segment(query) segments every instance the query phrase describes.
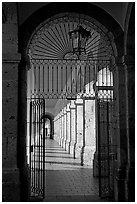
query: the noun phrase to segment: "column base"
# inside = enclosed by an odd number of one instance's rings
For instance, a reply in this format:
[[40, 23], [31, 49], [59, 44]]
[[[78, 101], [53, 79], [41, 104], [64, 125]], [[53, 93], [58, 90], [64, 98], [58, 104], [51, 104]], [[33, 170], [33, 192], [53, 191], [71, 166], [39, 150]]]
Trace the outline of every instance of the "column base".
[[63, 146], [63, 138], [60, 138], [59, 144], [62, 148]]
[[115, 200], [118, 202], [125, 202], [129, 201], [127, 199], [127, 181], [126, 177], [127, 171], [126, 167], [120, 167], [122, 168], [118, 168], [116, 171], [116, 178], [115, 193]]
[[82, 156], [83, 160], [82, 158], [83, 162], [83, 165], [86, 165], [91, 167], [92, 169], [93, 167], [93, 161], [94, 157], [95, 147], [90, 146], [86, 146], [82, 148]]
[[94, 153], [93, 166], [93, 176], [95, 177], [99, 177], [99, 169], [98, 156], [98, 152], [96, 152]]
[[127, 182], [128, 196], [128, 202], [135, 202], [135, 168], [133, 167], [129, 167], [127, 173], [128, 181]]
[[62, 142], [62, 146], [66, 151], [66, 140], [64, 138]]
[[[97, 152], [95, 152], [93, 162], [93, 175], [94, 177], [98, 177], [100, 176], [99, 173], [99, 165], [101, 165], [101, 170], [100, 172], [101, 176], [108, 176], [109, 171], [108, 160], [108, 154], [102, 153], [99, 155], [99, 153]], [[98, 160], [101, 159], [101, 161]], [[100, 158], [98, 157], [100, 156]]]
[[116, 190], [115, 196], [115, 200], [119, 202], [135, 202], [135, 168], [129, 167], [127, 165], [127, 169], [126, 167], [124, 167], [117, 169], [116, 176], [116, 185], [115, 192]]
[[74, 148], [75, 144], [75, 141], [71, 141], [70, 144], [70, 148], [69, 146], [70, 150], [70, 155], [71, 153], [74, 157], [75, 158]]
[[20, 176], [19, 169], [17, 168], [6, 168], [4, 169], [3, 167], [2, 178], [2, 196], [3, 202], [19, 202], [21, 201], [20, 196]]
[[70, 152], [70, 141], [66, 141], [66, 150], [69, 154]]
[[75, 146], [75, 158], [80, 158], [78, 159], [82, 158], [83, 145], [77, 143]]

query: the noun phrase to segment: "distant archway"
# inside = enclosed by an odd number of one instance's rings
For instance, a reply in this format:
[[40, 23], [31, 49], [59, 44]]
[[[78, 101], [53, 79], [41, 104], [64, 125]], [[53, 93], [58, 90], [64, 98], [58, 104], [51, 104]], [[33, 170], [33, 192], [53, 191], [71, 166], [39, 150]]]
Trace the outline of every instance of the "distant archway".
[[54, 139], [54, 116], [50, 113], [46, 112], [45, 114], [41, 116], [41, 120], [44, 119], [49, 119], [50, 121], [50, 139]]

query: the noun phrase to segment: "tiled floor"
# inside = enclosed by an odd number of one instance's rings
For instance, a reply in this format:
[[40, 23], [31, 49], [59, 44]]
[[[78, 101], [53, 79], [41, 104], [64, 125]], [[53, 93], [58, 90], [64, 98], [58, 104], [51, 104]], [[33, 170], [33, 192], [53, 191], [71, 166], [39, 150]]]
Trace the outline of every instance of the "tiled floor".
[[97, 178], [93, 178], [93, 174], [92, 169], [87, 167], [88, 166], [82, 166], [80, 165], [80, 161], [77, 159], [73, 159], [72, 155], [68, 154], [63, 148], [61, 148], [57, 142], [53, 140], [47, 139], [46, 142], [46, 180], [45, 178], [46, 184], [46, 193], [45, 191], [46, 196], [43, 202], [46, 201], [71, 201], [79, 201], [77, 202], [84, 201], [100, 201], [99, 197], [98, 196], [98, 180]]
[[[46, 139], [45, 157], [45, 192], [45, 196], [44, 200], [41, 200], [39, 196], [37, 198], [37, 193], [32, 191], [31, 194], [29, 201], [34, 202], [41, 202], [39, 201], [46, 202], [107, 202], [111, 200], [104, 199], [100, 199], [98, 195], [99, 194], [98, 190], [99, 186], [98, 178], [94, 178], [93, 175], [93, 169], [87, 166], [81, 166], [80, 164], [80, 160], [78, 159], [73, 159], [73, 156], [69, 154], [62, 148], [59, 145], [55, 140]], [[32, 171], [32, 187], [36, 180], [37, 181], [39, 182], [39, 178], [38, 174], [39, 175], [38, 171], [36, 172]], [[38, 151], [35, 151], [35, 161], [36, 161], [39, 156]], [[36, 168], [39, 163], [36, 162], [35, 166]], [[37, 189], [37, 183], [34, 188]], [[32, 159], [32, 164], [34, 165], [33, 161]]]

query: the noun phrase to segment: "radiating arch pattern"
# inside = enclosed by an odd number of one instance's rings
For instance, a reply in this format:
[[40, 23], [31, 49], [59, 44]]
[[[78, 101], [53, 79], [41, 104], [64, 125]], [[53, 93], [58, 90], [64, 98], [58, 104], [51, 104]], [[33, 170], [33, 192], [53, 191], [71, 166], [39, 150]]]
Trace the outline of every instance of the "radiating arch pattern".
[[101, 60], [110, 59], [112, 54], [112, 48], [109, 39], [106, 34], [105, 32], [98, 23], [98, 27], [95, 23], [95, 20], [84, 15], [80, 15], [71, 13], [66, 13], [64, 14], [57, 15], [52, 18], [49, 19], [44, 22], [36, 29], [31, 38], [29, 46], [28, 53], [32, 60], [33, 59], [59, 59], [72, 58], [76, 57], [72, 55], [72, 49], [71, 42], [69, 38], [69, 32], [75, 29], [79, 24], [83, 26], [82, 27], [91, 32], [91, 36], [87, 43], [86, 48], [86, 56], [83, 52], [80, 59], [82, 60], [89, 59], [96, 59]]
[[[36, 29], [31, 38], [28, 47], [28, 56], [29, 54], [31, 68], [28, 73], [28, 77], [29, 91], [28, 95], [30, 95], [48, 98], [75, 98], [85, 96], [95, 97], [95, 86], [105, 86], [109, 86], [113, 86], [113, 77], [112, 72], [110, 75], [111, 69], [111, 60], [113, 53], [111, 43], [107, 35], [108, 30], [106, 29], [93, 19], [87, 16], [79, 14], [71, 13], [64, 13], [56, 15], [40, 24]], [[73, 50], [71, 45], [71, 41], [69, 37], [69, 32], [75, 29], [78, 25], [82, 25], [82, 27], [88, 31], [90, 31], [91, 35], [87, 42], [85, 49], [87, 50], [84, 52], [79, 56], [73, 53]], [[98, 77], [101, 73], [104, 78], [107, 78], [102, 80], [102, 78]], [[112, 91], [107, 92], [110, 96]], [[105, 79], [106, 83], [103, 83]]]

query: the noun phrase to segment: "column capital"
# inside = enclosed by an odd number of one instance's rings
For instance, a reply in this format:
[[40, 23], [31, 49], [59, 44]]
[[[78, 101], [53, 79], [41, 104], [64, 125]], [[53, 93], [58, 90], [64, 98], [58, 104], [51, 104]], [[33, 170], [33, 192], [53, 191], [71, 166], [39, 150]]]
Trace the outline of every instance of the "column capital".
[[75, 101], [71, 101], [70, 105], [70, 109], [75, 109], [76, 108]]
[[66, 111], [69, 112], [70, 112], [70, 103], [68, 103], [66, 107]]
[[70, 108], [69, 107], [66, 111], [68, 114], [70, 112]]
[[77, 99], [75, 102], [76, 107], [78, 105], [83, 105], [83, 99]]

